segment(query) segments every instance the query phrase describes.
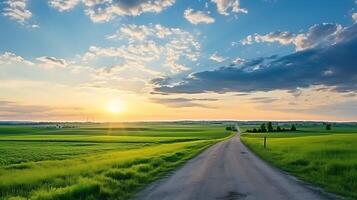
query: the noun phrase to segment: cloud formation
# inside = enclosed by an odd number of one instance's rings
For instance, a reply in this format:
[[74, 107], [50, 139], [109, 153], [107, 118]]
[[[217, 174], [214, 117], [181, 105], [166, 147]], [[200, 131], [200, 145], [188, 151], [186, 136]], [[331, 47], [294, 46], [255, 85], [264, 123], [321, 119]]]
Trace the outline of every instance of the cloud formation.
[[44, 112], [50, 110], [48, 107], [41, 106], [27, 105], [23, 105], [16, 102], [0, 100], [0, 109], [2, 114], [7, 113], [33, 113]]
[[84, 109], [77, 107], [55, 107], [38, 105], [28, 104], [24, 104], [16, 101], [0, 100], [0, 119], [4, 119], [6, 120], [10, 119], [23, 120], [33, 120], [40, 119], [53, 120], [53, 119], [57, 120], [63, 117], [75, 118], [82, 117], [85, 113]]
[[83, 0], [86, 7], [86, 12], [93, 22], [102, 22], [109, 21], [113, 19], [117, 16], [138, 16], [145, 12], [158, 13], [171, 6], [175, 3], [175, 0], [105, 0], [101, 1], [93, 0]]
[[150, 100], [155, 103], [166, 105], [166, 106], [174, 108], [191, 107], [199, 107], [208, 108], [212, 108], [214, 107], [203, 104], [203, 102], [209, 102], [216, 101], [219, 99], [205, 98], [151, 98]]
[[186, 34], [187, 32], [182, 31], [181, 29], [175, 28], [170, 28], [163, 26], [159, 24], [153, 25], [145, 25], [127, 24], [129, 25], [124, 25], [114, 34], [107, 36], [107, 39], [125, 40], [129, 40], [129, 42], [133, 42], [138, 41], [140, 42], [150, 37], [150, 39], [162, 39], [166, 38], [170, 36], [177, 36]]
[[212, 54], [209, 58], [209, 59], [214, 61], [217, 62], [222, 62], [226, 60], [227, 59], [222, 56], [218, 55], [218, 53], [216, 52]]
[[189, 70], [181, 61], [184, 60], [192, 62], [197, 60], [200, 54], [200, 45], [196, 40], [195, 36], [190, 33], [177, 28], [171, 28], [160, 25], [135, 25], [125, 25], [120, 28], [118, 32], [107, 37], [109, 39], [116, 39], [129, 42], [127, 44], [116, 47], [107, 47], [103, 48], [94, 46], [90, 47], [88, 52], [83, 56], [83, 60], [88, 61], [102, 57], [109, 57], [122, 59], [123, 62], [132, 61], [139, 62], [145, 66], [152, 64], [155, 62], [161, 62], [163, 67], [170, 69], [171, 74]]
[[61, 59], [53, 57], [47, 56], [44, 56], [36, 58], [37, 61], [40, 61], [40, 65], [42, 65], [47, 68], [56, 67], [61, 67], [63, 68], [68, 66], [69, 64], [65, 59]]
[[4, 65], [17, 64], [22, 64], [31, 66], [35, 64], [34, 63], [25, 59], [22, 57], [15, 54], [11, 52], [6, 52], [1, 55], [0, 56], [0, 65]]
[[[293, 91], [299, 88], [307, 88], [316, 85], [322, 85], [332, 87], [339, 92], [357, 92], [357, 59], [355, 59], [355, 52], [357, 52], [357, 23], [349, 27], [345, 27], [339, 34], [335, 36], [337, 43], [323, 47], [319, 46], [317, 47], [299, 51], [286, 56], [269, 60], [263, 58], [266, 62], [259, 61], [246, 63], [241, 67], [224, 67], [211, 71], [204, 71], [191, 74], [180, 82], [176, 83], [172, 83], [168, 80], [153, 81], [156, 92], [167, 93], [194, 93], [215, 92], [219, 93], [230, 92], [250, 92], [261, 91], [284, 90]], [[262, 65], [258, 68], [254, 68], [255, 65]]]
[[212, 2], [216, 4], [218, 13], [219, 13], [223, 15], [228, 15], [231, 13], [229, 12], [238, 13], [248, 13], [248, 10], [244, 8], [241, 8], [239, 0], [211, 0]]
[[357, 13], [353, 13], [352, 16], [353, 21], [356, 23], [357, 23]]
[[7, 0], [3, 3], [5, 3], [5, 7], [3, 10], [3, 15], [10, 18], [11, 19], [16, 21], [21, 24], [25, 24], [25, 21], [30, 18], [31, 18], [32, 14], [27, 8], [27, 0]]
[[193, 9], [189, 8], [184, 11], [184, 18], [190, 22], [191, 24], [195, 24], [196, 25], [200, 23], [210, 24], [215, 22], [215, 19], [208, 14], [201, 11], [194, 11]]
[[80, 0], [49, 0], [48, 3], [50, 6], [56, 9], [61, 12], [66, 11], [68, 11], [72, 9], [78, 4], [80, 3]]
[[297, 51], [315, 47], [320, 46], [330, 45], [339, 42], [340, 38], [339, 36], [345, 31], [342, 26], [338, 24], [328, 23], [324, 23], [322, 24], [317, 24], [310, 27], [306, 33], [302, 33], [298, 34], [285, 31], [277, 31], [273, 32], [263, 35], [259, 34], [249, 35], [240, 42], [244, 45], [248, 45], [254, 43], [254, 42], [259, 43], [265, 42], [270, 43], [277, 42], [283, 45], [287, 45], [292, 44], [294, 45]]

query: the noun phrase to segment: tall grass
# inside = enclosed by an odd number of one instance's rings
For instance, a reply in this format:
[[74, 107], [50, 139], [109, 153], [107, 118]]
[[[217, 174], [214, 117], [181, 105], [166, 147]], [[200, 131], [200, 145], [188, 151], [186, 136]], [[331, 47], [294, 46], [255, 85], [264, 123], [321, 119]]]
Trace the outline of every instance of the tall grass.
[[[229, 133], [224, 133], [222, 126], [219, 133], [213, 133], [210, 127], [191, 127], [191, 131], [195, 132], [191, 138], [179, 131], [188, 130], [188, 127], [180, 128], [181, 127], [164, 126], [165, 131], [151, 125], [150, 130], [159, 130], [155, 137], [151, 131], [147, 136], [134, 133], [132, 137], [129, 133], [114, 136], [100, 135], [81, 135], [77, 134], [71, 135], [54, 133], [47, 135], [43, 133], [43, 128], [39, 128], [39, 133], [29, 128], [23, 130], [31, 131], [31, 134], [22, 133], [12, 130], [11, 134], [0, 135], [0, 151], [4, 152], [0, 166], [0, 199], [129, 199], [137, 191], [149, 183], [164, 175], [212, 144], [230, 135]], [[174, 131], [170, 133], [166, 132], [169, 128], [173, 130], [179, 129], [178, 134]], [[213, 127], [213, 131], [217, 131], [217, 127]], [[99, 128], [92, 127], [96, 132]], [[7, 127], [7, 131], [14, 127]], [[12, 157], [19, 157], [17, 160]], [[87, 127], [82, 129], [91, 129]]]
[[243, 135], [242, 140], [246, 145], [262, 158], [279, 167], [295, 175], [304, 180], [318, 185], [330, 192], [336, 193], [352, 199], [357, 199], [357, 133], [344, 134], [342, 133], [335, 134], [302, 136], [298, 137], [292, 137], [287, 133], [278, 135], [268, 134], [267, 150], [263, 148], [263, 135]]

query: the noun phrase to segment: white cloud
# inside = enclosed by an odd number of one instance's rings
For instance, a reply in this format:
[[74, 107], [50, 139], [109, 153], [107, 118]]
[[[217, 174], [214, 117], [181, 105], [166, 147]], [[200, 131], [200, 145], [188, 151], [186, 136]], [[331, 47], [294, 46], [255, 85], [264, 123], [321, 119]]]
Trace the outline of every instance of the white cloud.
[[20, 64], [30, 66], [38, 66], [46, 68], [59, 67], [66, 67], [72, 64], [73, 64], [73, 62], [69, 62], [64, 59], [54, 58], [56, 57], [45, 56], [39, 57], [35, 60], [39, 62], [34, 62], [27, 60], [22, 57], [15, 54], [15, 53], [10, 52], [6, 52], [2, 54], [0, 54], [0, 65], [12, 65], [16, 64], [16, 65]]
[[168, 28], [163, 26], [159, 24], [153, 25], [152, 24], [148, 25], [140, 25], [130, 24], [128, 25], [123, 25], [115, 34], [107, 36], [107, 39], [129, 40], [129, 42], [142, 41], [143, 41], [149, 37], [154, 38], [164, 39], [166, 37], [171, 36], [176, 34], [177, 36], [177, 32], [175, 33], [176, 30], [173, 28]]
[[217, 52], [216, 52], [210, 56], [209, 59], [210, 59], [216, 62], [222, 62], [226, 60], [227, 59], [217, 54]]
[[353, 21], [356, 23], [357, 23], [357, 13], [353, 13], [352, 16]]
[[238, 57], [237, 58], [233, 60], [233, 64], [240, 65], [245, 63], [246, 62], [245, 59]]
[[84, 87], [101, 88], [107, 88], [135, 92], [140, 92], [144, 89], [151, 79], [155, 77], [160, 75], [160, 72], [148, 69], [143, 63], [135, 61], [129, 61], [122, 64], [116, 65], [109, 67], [96, 69], [92, 74], [93, 80], [80, 86]]
[[186, 19], [191, 23], [197, 25], [195, 24], [203, 23], [207, 24], [214, 23], [215, 21], [215, 19], [207, 14], [201, 11], [194, 11], [193, 9], [189, 8], [184, 11], [184, 15], [185, 19]]
[[4, 54], [0, 55], [0, 65], [4, 65], [19, 64], [23, 64], [31, 66], [35, 64], [27, 60], [20, 56], [18, 56], [15, 54], [11, 52], [5, 52]]
[[27, 7], [27, 0], [9, 0], [5, 1], [5, 3], [6, 6], [3, 11], [3, 15], [7, 17], [20, 23], [20, 24], [24, 24], [27, 19], [31, 18], [32, 14], [26, 7]]
[[35, 59], [40, 62], [40, 65], [46, 68], [59, 67], [65, 68], [66, 67], [70, 64], [66, 60], [53, 57], [47, 56], [41, 56], [43, 57], [39, 57]]
[[240, 42], [244, 45], [248, 45], [254, 43], [254, 42], [259, 43], [265, 42], [270, 43], [277, 42], [283, 45], [287, 45], [292, 44], [294, 45], [297, 51], [315, 47], [321, 45], [332, 44], [336, 43], [339, 38], [339, 34], [343, 29], [342, 25], [337, 24], [327, 23], [318, 24], [311, 26], [307, 32], [298, 34], [293, 33], [284, 31], [277, 31], [262, 35], [259, 34], [249, 35]]
[[219, 13], [223, 15], [228, 15], [231, 13], [229, 12], [240, 13], [248, 13], [248, 10], [240, 7], [240, 4], [239, 0], [212, 0], [212, 2], [214, 2], [216, 4], [218, 13]]
[[80, 1], [81, 0], [49, 0], [49, 2], [48, 2], [50, 6], [60, 11], [61, 12], [70, 10], [74, 8]]
[[200, 45], [192, 34], [177, 28], [166, 27], [159, 24], [154, 25], [150, 24], [148, 25], [124, 25], [114, 34], [107, 37], [109, 39], [116, 39], [123, 40], [122, 42], [128, 41], [128, 45], [122, 45], [119, 47], [108, 47], [110, 48], [91, 47], [87, 53], [83, 56], [83, 60], [88, 61], [100, 57], [108, 57], [119, 58], [122, 62], [133, 61], [139, 61], [148, 65], [153, 63], [151, 62], [158, 62], [163, 63], [159, 66], [167, 67], [171, 73], [177, 73], [189, 70], [189, 68], [179, 62], [183, 61], [181, 60], [196, 61], [199, 56]]
[[152, 41], [151, 41], [140, 44], [134, 44], [124, 45], [116, 48], [114, 47], [103, 48], [99, 47], [93, 46], [90, 47], [88, 52], [83, 56], [83, 60], [85, 61], [89, 61], [97, 58], [98, 57], [115, 57], [120, 58], [126, 60], [134, 61], [149, 62], [160, 59], [159, 58], [160, 53], [161, 55], [162, 50], [157, 44]]
[[136, 40], [143, 41], [148, 35], [152, 34], [152, 30], [148, 27], [144, 25], [140, 25], [130, 24], [131, 25], [126, 25], [122, 26], [116, 34], [111, 35], [106, 38], [109, 39], [128, 39], [131, 41], [138, 41]]
[[167, 8], [171, 6], [175, 3], [175, 0], [143, 0], [137, 1], [127, 0], [117, 1], [105, 0], [101, 1], [95, 0], [83, 0], [86, 7], [86, 12], [93, 22], [100, 22], [109, 21], [113, 19], [117, 16], [136, 16], [140, 15], [145, 12], [158, 13]]

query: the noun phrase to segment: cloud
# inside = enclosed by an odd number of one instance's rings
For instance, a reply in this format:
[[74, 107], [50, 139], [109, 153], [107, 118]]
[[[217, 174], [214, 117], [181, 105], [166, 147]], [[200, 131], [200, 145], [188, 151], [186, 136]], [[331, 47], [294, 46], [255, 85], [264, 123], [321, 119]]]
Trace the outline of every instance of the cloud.
[[166, 106], [174, 108], [191, 107], [198, 107], [209, 108], [213, 108], [213, 107], [203, 104], [203, 102], [209, 102], [216, 101], [219, 99], [203, 98], [151, 98], [150, 100], [155, 103], [166, 105]]
[[292, 91], [297, 89], [320, 85], [332, 87], [339, 92], [346, 92], [357, 91], [357, 59], [355, 59], [357, 48], [357, 23], [349, 27], [345, 27], [341, 33], [337, 36], [339, 42], [329, 46], [312, 48], [296, 52], [286, 56], [269, 60], [264, 63], [260, 62], [255, 62], [262, 66], [255, 70], [246, 70], [251, 68], [253, 63], [248, 62], [242, 67], [222, 67], [212, 71], [204, 71], [191, 74], [180, 82], [174, 83], [156, 82], [155, 92], [170, 93], [194, 93], [215, 92], [219, 93], [230, 92], [249, 92], [262, 91], [285, 90]]
[[61, 67], [63, 68], [68, 66], [69, 64], [66, 60], [53, 57], [47, 56], [42, 56], [44, 57], [39, 57], [35, 59], [40, 62], [42, 62], [39, 64], [47, 68], [56, 67]]
[[175, 0], [112, 0], [105, 0], [101, 1], [95, 0], [83, 0], [86, 7], [86, 12], [93, 22], [102, 22], [109, 21], [113, 19], [117, 16], [138, 16], [142, 14], [147, 12], [154, 13], [158, 13], [171, 6], [175, 3]]
[[30, 18], [31, 18], [32, 14], [26, 7], [27, 7], [27, 0], [9, 0], [5, 1], [5, 3], [6, 7], [3, 10], [3, 15], [10, 18], [11, 19], [16, 21], [21, 24], [25, 24], [25, 21]]
[[14, 101], [0, 100], [0, 119], [5, 120], [30, 120], [43, 119], [48, 120], [59, 119], [63, 117], [71, 118], [76, 119], [82, 118], [85, 113], [83, 108], [75, 107], [55, 107], [39, 105], [28, 104], [24, 104], [19, 102]]
[[6, 52], [1, 55], [0, 56], [0, 65], [5, 65], [18, 64], [22, 64], [31, 66], [35, 64], [27, 60], [20, 56], [18, 56], [15, 54], [11, 52]]
[[353, 21], [356, 23], [357, 23], [357, 13], [353, 13], [352, 16]]
[[44, 106], [25, 105], [19, 104], [15, 102], [11, 101], [8, 101], [0, 100], [0, 107], [1, 113], [38, 113], [46, 111], [47, 111], [49, 110], [50, 109]]
[[33, 62], [25, 59], [22, 57], [15, 54], [11, 52], [6, 52], [2, 54], [0, 54], [0, 65], [17, 65], [36, 66], [41, 66], [46, 68], [57, 67], [66, 67], [73, 63], [74, 62], [69, 62], [64, 59], [54, 58], [56, 57], [44, 56], [36, 58], [37, 62]]
[[240, 65], [245, 63], [247, 61], [245, 59], [238, 57], [234, 59], [232, 63], [232, 64], [236, 65]]
[[154, 38], [164, 39], [165, 37], [182, 34], [185, 32], [178, 29], [177, 29], [165, 27], [159, 24], [153, 25], [152, 24], [148, 25], [142, 25], [130, 24], [128, 25], [124, 25], [114, 34], [107, 36], [107, 39], [112, 39], [123, 40], [127, 39], [131, 42], [139, 41], [143, 41], [149, 37]]
[[217, 54], [217, 52], [216, 52], [210, 56], [209, 59], [214, 61], [217, 62], [222, 62], [226, 60], [227, 59]]
[[143, 89], [145, 89], [146, 85], [149, 81], [152, 78], [160, 75], [160, 73], [156, 71], [149, 69], [143, 64], [139, 62], [135, 61], [129, 61], [122, 64], [115, 65], [110, 67], [100, 68], [94, 70], [94, 73], [92, 73], [92, 80], [88, 83], [82, 84], [81, 87], [106, 88], [114, 89], [118, 90], [134, 92], [143, 92]]
[[269, 97], [253, 97], [248, 100], [250, 100], [256, 103], [264, 103], [264, 104], [268, 103], [272, 103], [277, 101], [280, 99]]
[[240, 13], [248, 13], [248, 10], [240, 7], [240, 3], [239, 0], [211, 0], [212, 2], [216, 4], [218, 13], [219, 13], [223, 15], [228, 15], [231, 13], [229, 12]]
[[124, 45], [119, 47], [110, 47], [104, 48], [95, 46], [91, 46], [88, 51], [82, 58], [86, 61], [92, 60], [99, 57], [114, 57], [121, 58], [126, 60], [135, 61], [148, 62], [156, 60], [158, 60], [162, 50], [155, 42], [151, 41], [145, 43]]
[[185, 19], [189, 21], [191, 24], [195, 24], [196, 25], [200, 23], [210, 24], [215, 22], [215, 19], [207, 14], [201, 11], [194, 11], [193, 9], [189, 8], [184, 11], [184, 15]]
[[138, 40], [142, 41], [142, 40], [146, 39], [146, 38], [150, 33], [150, 31], [148, 27], [144, 25], [140, 25], [130, 24], [132, 25], [127, 25], [120, 28], [121, 35], [122, 37], [126, 37], [132, 40]]
[[80, 3], [80, 0], [49, 0], [48, 4], [52, 7], [56, 9], [61, 12], [66, 11], [68, 11], [72, 9], [78, 4]]
[[277, 31], [262, 35], [259, 34], [249, 35], [240, 42], [244, 45], [248, 45], [254, 43], [254, 42], [259, 43], [265, 42], [270, 43], [277, 42], [283, 45], [293, 44], [298, 51], [316, 47], [321, 46], [331, 45], [336, 43], [340, 40], [339, 36], [345, 31], [342, 26], [338, 24], [328, 23], [324, 23], [322, 24], [317, 24], [310, 27], [306, 33], [302, 33], [298, 34], [285, 31]]
[[331, 104], [325, 105], [321, 105], [308, 109], [300, 110], [300, 112], [307, 112], [321, 115], [332, 116], [338, 116], [342, 118], [344, 120], [351, 120], [351, 119], [355, 120], [357, 117], [357, 102], [356, 98], [351, 100], [338, 102], [331, 102]]
[[84, 53], [83, 60], [86, 62], [103, 57], [109, 57], [119, 59], [123, 62], [132, 61], [140, 62], [141, 64], [146, 66], [153, 65], [157, 68], [157, 62], [160, 62], [165, 69], [169, 69], [170, 73], [178, 73], [189, 70], [189, 68], [182, 63], [185, 62], [192, 62], [197, 60], [200, 55], [200, 45], [197, 41], [195, 35], [177, 28], [166, 27], [159, 24], [139, 25], [132, 24], [130, 25], [124, 25], [114, 34], [107, 37], [107, 38], [120, 40], [124, 44], [118, 47], [108, 47], [104, 48], [95, 46], [90, 47], [88, 52]]

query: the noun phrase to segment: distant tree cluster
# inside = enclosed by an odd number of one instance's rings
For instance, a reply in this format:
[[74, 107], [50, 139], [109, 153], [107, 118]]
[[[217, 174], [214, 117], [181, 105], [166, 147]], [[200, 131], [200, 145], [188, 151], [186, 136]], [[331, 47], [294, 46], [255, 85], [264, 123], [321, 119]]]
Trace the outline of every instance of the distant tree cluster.
[[297, 130], [295, 125], [293, 124], [292, 123], [291, 128], [282, 128], [279, 126], [278, 125], [275, 129], [273, 126], [272, 122], [267, 122], [269, 123], [265, 123], [261, 124], [259, 128], [255, 128], [246, 130], [246, 132], [251, 133], [257, 133], [274, 132], [282, 132], [291, 131], [295, 131]]
[[228, 131], [238, 131], [236, 127], [237, 126], [227, 126], [226, 129]]

